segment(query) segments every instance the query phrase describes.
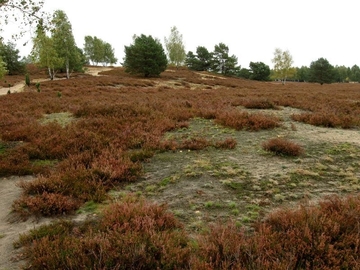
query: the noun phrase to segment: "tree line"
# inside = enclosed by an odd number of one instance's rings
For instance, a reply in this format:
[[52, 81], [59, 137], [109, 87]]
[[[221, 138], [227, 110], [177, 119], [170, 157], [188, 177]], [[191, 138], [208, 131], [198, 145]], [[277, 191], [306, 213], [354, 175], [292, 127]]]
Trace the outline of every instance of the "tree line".
[[[284, 84], [289, 80], [293, 81], [327, 83], [340, 82], [360, 82], [360, 68], [356, 64], [352, 67], [338, 66], [332, 66], [326, 58], [320, 58], [310, 63], [310, 66], [292, 67], [293, 61], [290, 52], [276, 48], [272, 59], [273, 69], [262, 62], [250, 62], [248, 68], [242, 68], [238, 63], [238, 58], [229, 52], [229, 47], [223, 43], [216, 44], [211, 52], [204, 46], [198, 46], [195, 52], [189, 51], [186, 54], [182, 36], [174, 25], [171, 29], [170, 37], [164, 39], [166, 53], [160, 41], [150, 36], [141, 35], [133, 37], [133, 44], [125, 47], [125, 56], [122, 64], [127, 72], [149, 76], [157, 76], [166, 69], [168, 63], [177, 67], [185, 66], [192, 70], [213, 72], [228, 76], [232, 76], [261, 81], [278, 80]], [[65, 13], [59, 9], [51, 16], [40, 11], [44, 2], [35, 3], [31, 0], [23, 1], [7, 0], [0, 2], [0, 9], [6, 25], [10, 13], [19, 21], [20, 25], [37, 24], [36, 34], [33, 40], [33, 48], [31, 54], [31, 61], [48, 70], [49, 76], [52, 80], [58, 72], [64, 72], [69, 79], [71, 72], [82, 71], [85, 64], [103, 65], [114, 64], [118, 61], [111, 45], [97, 37], [86, 36], [83, 50], [76, 46], [71, 25]], [[4, 44], [0, 39], [0, 77], [7, 73], [14, 74], [24, 72], [25, 59], [20, 61], [19, 52], [13, 43]], [[21, 11], [22, 15], [16, 18], [14, 10]], [[19, 35], [24, 34], [21, 30]]]

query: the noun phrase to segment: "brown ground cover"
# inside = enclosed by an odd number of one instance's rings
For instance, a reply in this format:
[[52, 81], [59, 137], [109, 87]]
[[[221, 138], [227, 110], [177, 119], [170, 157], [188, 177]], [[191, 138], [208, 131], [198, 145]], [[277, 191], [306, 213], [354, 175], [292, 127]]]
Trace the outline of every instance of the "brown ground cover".
[[[343, 207], [348, 218], [358, 219], [358, 197], [344, 201], [323, 202], [324, 207], [286, 213], [280, 212], [269, 217], [265, 215], [282, 204], [290, 205], [303, 199], [321, 199], [323, 195], [358, 194], [360, 166], [359, 158], [360, 88], [359, 84], [341, 84], [321, 85], [306, 83], [291, 83], [257, 82], [180, 69], [167, 70], [158, 78], [145, 79], [127, 74], [120, 67], [93, 76], [78, 73], [73, 79], [41, 82], [41, 93], [32, 85], [23, 93], [0, 96], [0, 176], [23, 175], [36, 175], [36, 180], [19, 183], [24, 192], [13, 204], [13, 210], [22, 218], [73, 214], [90, 204], [99, 205], [117, 200], [123, 203], [119, 212], [139, 211], [139, 217], [128, 216], [136, 229], [122, 241], [128, 247], [130, 239], [135, 239], [134, 251], [124, 250], [120, 255], [137, 254], [137, 258], [117, 257], [111, 251], [107, 260], [99, 261], [100, 251], [115, 245], [115, 238], [109, 236], [106, 228], [111, 227], [115, 235], [120, 235], [129, 226], [117, 220], [107, 226], [109, 212], [105, 213], [103, 219], [80, 225], [69, 222], [56, 225], [69, 230], [56, 232], [56, 237], [44, 227], [46, 238], [40, 237], [35, 246], [36, 253], [28, 253], [33, 269], [38, 269], [48, 261], [48, 269], [62, 268], [67, 262], [56, 256], [49, 260], [50, 254], [61, 254], [72, 241], [72, 250], [94, 250], [94, 258], [83, 258], [77, 253], [69, 257], [79, 259], [76, 265], [92, 265], [98, 270], [110, 265], [116, 268], [119, 260], [128, 262], [126, 269], [154, 267], [173, 269], [176, 262], [170, 260], [175, 257], [180, 268], [205, 269], [244, 269], [264, 265], [263, 269], [311, 268], [322, 269], [340, 267], [359, 267], [358, 242], [351, 242], [360, 229], [344, 222], [342, 215], [328, 216], [337, 207]], [[284, 229], [275, 221], [278, 217], [281, 223], [288, 218], [290, 223], [300, 219], [310, 231], [317, 232], [300, 241], [301, 228], [295, 227]], [[292, 250], [288, 242], [282, 244], [288, 248], [276, 258], [281, 246], [266, 246], [267, 241], [277, 242], [290, 236], [299, 242], [300, 251]], [[280, 144], [281, 152], [274, 155], [262, 149], [266, 141]], [[167, 205], [177, 219], [160, 214], [167, 210], [143, 201], [137, 197]], [[159, 214], [141, 220], [143, 207], [153, 207]], [[320, 219], [322, 224], [302, 220], [308, 214]], [[281, 137], [297, 142], [295, 146], [283, 140], [273, 140]], [[280, 154], [296, 151], [295, 158]], [[221, 226], [215, 222], [220, 220], [230, 225]], [[250, 231], [256, 232], [254, 238], [247, 238]], [[341, 241], [348, 248], [341, 248], [337, 241]], [[147, 263], [143, 265], [130, 264], [141, 261]], [[148, 243], [139, 251], [141, 243]], [[128, 205], [133, 199], [137, 205]], [[19, 245], [28, 245], [24, 239]], [[190, 253], [198, 254], [196, 260]]]

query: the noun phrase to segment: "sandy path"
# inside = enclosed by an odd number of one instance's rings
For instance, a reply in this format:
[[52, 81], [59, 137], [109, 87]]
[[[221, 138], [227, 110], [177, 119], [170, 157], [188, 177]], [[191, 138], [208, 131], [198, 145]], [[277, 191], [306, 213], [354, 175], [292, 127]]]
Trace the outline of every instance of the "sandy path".
[[11, 269], [20, 269], [24, 262], [20, 261], [16, 261], [17, 251], [18, 250], [14, 250], [12, 246], [15, 241], [18, 240], [19, 234], [27, 232], [29, 230], [46, 223], [50, 222], [50, 219], [42, 219], [39, 221], [32, 220], [28, 220], [25, 222], [11, 222], [11, 208], [12, 204], [15, 199], [20, 197], [22, 190], [15, 185], [21, 181], [30, 181], [34, 178], [31, 176], [17, 177], [13, 176], [15, 177], [0, 178], [0, 248], [0, 270]]
[[[11, 87], [1, 87], [0, 90], [0, 96], [2, 95], [6, 95], [10, 89], [11, 94], [12, 93], [18, 93], [24, 91], [25, 85], [24, 81], [20, 83], [18, 83]], [[85, 73], [93, 76], [102, 76], [98, 74], [103, 71], [107, 71], [113, 69], [110, 67], [87, 67], [85, 71]], [[36, 79], [31, 81], [34, 83], [35, 82], [40, 82], [47, 81], [50, 79]], [[65, 79], [63, 78], [55, 78], [54, 80]]]

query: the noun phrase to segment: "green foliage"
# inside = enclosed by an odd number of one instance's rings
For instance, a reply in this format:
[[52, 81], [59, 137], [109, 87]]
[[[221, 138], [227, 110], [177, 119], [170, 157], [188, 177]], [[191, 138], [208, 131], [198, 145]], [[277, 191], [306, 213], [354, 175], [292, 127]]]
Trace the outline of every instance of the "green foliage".
[[354, 82], [360, 82], [360, 67], [356, 65], [355, 65], [351, 67], [350, 72], [351, 70], [350, 76], [350, 80]]
[[202, 71], [208, 71], [210, 70], [227, 76], [234, 75], [238, 75], [240, 68], [237, 64], [238, 59], [235, 55], [229, 56], [229, 48], [224, 43], [220, 43], [217, 45], [215, 45], [214, 52], [210, 53], [205, 47], [201, 46], [197, 47], [196, 55], [191, 51], [188, 52], [186, 56], [185, 62], [188, 68], [193, 70]]
[[38, 81], [35, 85], [37, 89], [37, 92], [41, 92], [40, 88], [40, 84]]
[[72, 27], [65, 12], [57, 9], [54, 13], [52, 21], [53, 26], [51, 39], [53, 40], [53, 46], [57, 54], [63, 61], [63, 68], [66, 73], [67, 78], [70, 79], [70, 73], [76, 69], [79, 69], [79, 65], [81, 65], [81, 56], [77, 47], [75, 41], [72, 31]]
[[259, 62], [253, 63], [255, 62], [250, 62], [251, 75], [249, 79], [261, 81], [265, 81], [269, 80], [270, 70], [269, 66], [263, 63], [264, 62]]
[[301, 66], [300, 68], [296, 68], [296, 79], [301, 82], [305, 82], [309, 81], [310, 77], [310, 73], [309, 68], [305, 66]]
[[5, 63], [2, 59], [1, 54], [0, 56], [0, 79], [5, 75], [7, 74], [6, 64]]
[[273, 57], [272, 61], [274, 64], [274, 68], [275, 76], [279, 79], [285, 84], [286, 81], [289, 74], [289, 71], [293, 63], [293, 60], [291, 55], [289, 51], [282, 51], [281, 49], [277, 48], [276, 47], [274, 54], [274, 59]]
[[15, 48], [15, 44], [10, 42], [7, 44], [1, 44], [1, 41], [0, 43], [0, 56], [5, 63], [9, 75], [14, 75], [23, 74], [25, 70], [25, 64], [19, 60], [20, 56], [19, 55], [19, 50]]
[[39, 24], [37, 28], [36, 35], [33, 41], [33, 48], [31, 54], [33, 61], [40, 67], [44, 67], [48, 69], [48, 73], [51, 80], [55, 78], [56, 73], [63, 67], [64, 63], [64, 58], [60, 57], [54, 46], [54, 40], [46, 35], [45, 30], [42, 24]]
[[198, 46], [196, 50], [196, 56], [193, 52], [189, 51], [186, 56], [185, 63], [188, 68], [192, 70], [201, 71], [207, 71], [209, 70], [211, 65], [212, 57], [211, 53], [207, 50], [207, 48], [202, 46]]
[[184, 61], [186, 56], [184, 45], [182, 40], [182, 36], [179, 32], [177, 28], [175, 26], [171, 28], [171, 33], [168, 39], [166, 37], [165, 40], [165, 45], [167, 50], [170, 63], [176, 65], [176, 67], [180, 66]]
[[319, 58], [317, 61], [313, 61], [310, 66], [310, 81], [320, 83], [321, 85], [325, 83], [331, 83], [335, 81], [335, 76], [334, 67], [329, 63], [327, 59], [323, 58]]
[[140, 74], [146, 77], [155, 76], [159, 76], [161, 72], [165, 71], [167, 64], [167, 59], [163, 48], [159, 40], [155, 39], [151, 36], [146, 36], [142, 34], [141, 36], [135, 36], [133, 44], [129, 46], [125, 46], [125, 54], [123, 66], [125, 67], [125, 71], [132, 74]]
[[29, 87], [31, 82], [30, 79], [30, 75], [27, 73], [25, 76], [25, 84]]
[[215, 45], [214, 51], [212, 55], [211, 69], [216, 72], [220, 73], [224, 75], [234, 75], [238, 73], [239, 68], [237, 65], [237, 58], [235, 55], [229, 56], [229, 48], [224, 43], [220, 43], [217, 45]]
[[93, 62], [96, 66], [100, 63], [107, 64], [114, 64], [118, 61], [116, 57], [115, 59], [114, 50], [110, 44], [100, 39], [95, 36], [94, 37], [90, 36], [85, 36], [84, 53], [87, 60]]
[[251, 73], [250, 69], [242, 68], [241, 68], [238, 74], [239, 77], [246, 79], [250, 79], [251, 77]]

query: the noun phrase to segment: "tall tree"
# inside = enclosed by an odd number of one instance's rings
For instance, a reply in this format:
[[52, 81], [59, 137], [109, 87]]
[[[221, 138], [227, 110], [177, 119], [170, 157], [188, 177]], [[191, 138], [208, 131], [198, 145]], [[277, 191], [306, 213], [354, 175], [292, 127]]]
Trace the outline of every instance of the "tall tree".
[[237, 66], [238, 59], [235, 55], [229, 56], [229, 48], [224, 43], [220, 43], [217, 45], [215, 45], [214, 52], [212, 52], [212, 62], [211, 69], [216, 72], [220, 73], [224, 75], [234, 75], [238, 73], [240, 69], [241, 68]]
[[115, 57], [114, 50], [110, 44], [100, 39], [95, 36], [93, 37], [89, 36], [85, 36], [84, 52], [89, 62], [90, 60], [93, 64], [98, 65], [99, 63], [103, 63], [105, 65], [110, 64], [114, 64], [117, 62], [117, 58]]
[[360, 82], [360, 70], [359, 66], [355, 65], [351, 67], [350, 80], [354, 82]]
[[289, 51], [288, 50], [284, 51], [283, 52], [280, 48], [276, 48], [274, 54], [274, 59], [273, 57], [272, 61], [274, 64], [274, 74], [277, 78], [281, 80], [284, 85], [288, 76], [288, 73], [293, 63], [293, 59]]
[[81, 60], [75, 41], [72, 31], [72, 27], [65, 12], [61, 10], [56, 10], [54, 13], [52, 22], [53, 26], [52, 33], [52, 38], [54, 43], [55, 49], [60, 57], [64, 59], [64, 67], [66, 74], [66, 76], [69, 80], [70, 76], [70, 73], [75, 70], [75, 67], [78, 67]]
[[188, 68], [192, 70], [201, 71], [207, 71], [211, 68], [212, 55], [207, 49], [207, 48], [202, 46], [198, 46], [196, 50], [196, 54], [195, 54], [191, 51], [188, 52], [186, 56], [185, 63]]
[[163, 47], [158, 39], [154, 39], [150, 34], [150, 36], [146, 36], [142, 34], [141, 36], [134, 36], [134, 43], [129, 46], [125, 46], [125, 54], [123, 66], [125, 67], [125, 71], [129, 73], [136, 74], [141, 74], [146, 77], [155, 76], [159, 76], [161, 72], [165, 71], [167, 64], [167, 58], [165, 53]]
[[324, 58], [320, 58], [316, 61], [311, 62], [310, 67], [310, 81], [320, 83], [321, 85], [325, 83], [331, 83], [335, 81], [334, 67], [329, 63], [327, 59]]
[[249, 67], [250, 65], [251, 72], [250, 79], [255, 80], [261, 81], [265, 81], [269, 80], [270, 70], [269, 66], [265, 64], [262, 62], [250, 62]]
[[336, 82], [349, 82], [350, 78], [350, 74], [348, 72], [348, 68], [343, 65], [341, 66], [335, 66], [334, 69], [336, 77]]
[[302, 66], [299, 68], [297, 68], [296, 72], [297, 80], [301, 82], [308, 82], [310, 78], [310, 72], [308, 67], [306, 66]]
[[226, 66], [225, 64], [229, 56], [228, 54], [229, 52], [229, 48], [224, 43], [220, 43], [217, 45], [215, 45], [214, 51], [212, 54], [212, 70], [213, 70], [222, 74], [225, 74], [226, 72]]
[[9, 76], [10, 75], [23, 74], [25, 70], [25, 65], [24, 63], [20, 61], [19, 50], [14, 46], [17, 46], [13, 43], [9, 42], [5, 44], [0, 43], [0, 55], [5, 63], [8, 71]]
[[38, 66], [42, 67], [47, 68], [50, 79], [53, 80], [57, 72], [62, 68], [64, 63], [64, 59], [59, 56], [55, 48], [53, 39], [47, 36], [41, 24], [39, 24], [37, 29], [35, 38], [33, 38], [33, 48], [31, 54], [33, 60]]
[[0, 20], [1, 22], [0, 27], [0, 31], [4, 30], [3, 27], [11, 21], [16, 22], [18, 28], [18, 32], [14, 33], [13, 38], [18, 38], [24, 35], [26, 31], [25, 26], [38, 25], [39, 21], [47, 18], [47, 15], [43, 12], [41, 10], [45, 1], [23, 0], [0, 0]]
[[167, 39], [165, 36], [165, 45], [168, 55], [171, 64], [173, 64], [177, 67], [184, 63], [186, 56], [184, 43], [183, 45], [183, 37], [179, 32], [175, 25], [171, 29], [171, 31], [170, 35]]
[[110, 44], [106, 42], [104, 42], [104, 57], [103, 62], [105, 65], [109, 64], [111, 65], [116, 64], [117, 60], [118, 61], [116, 57], [115, 56], [114, 50]]

